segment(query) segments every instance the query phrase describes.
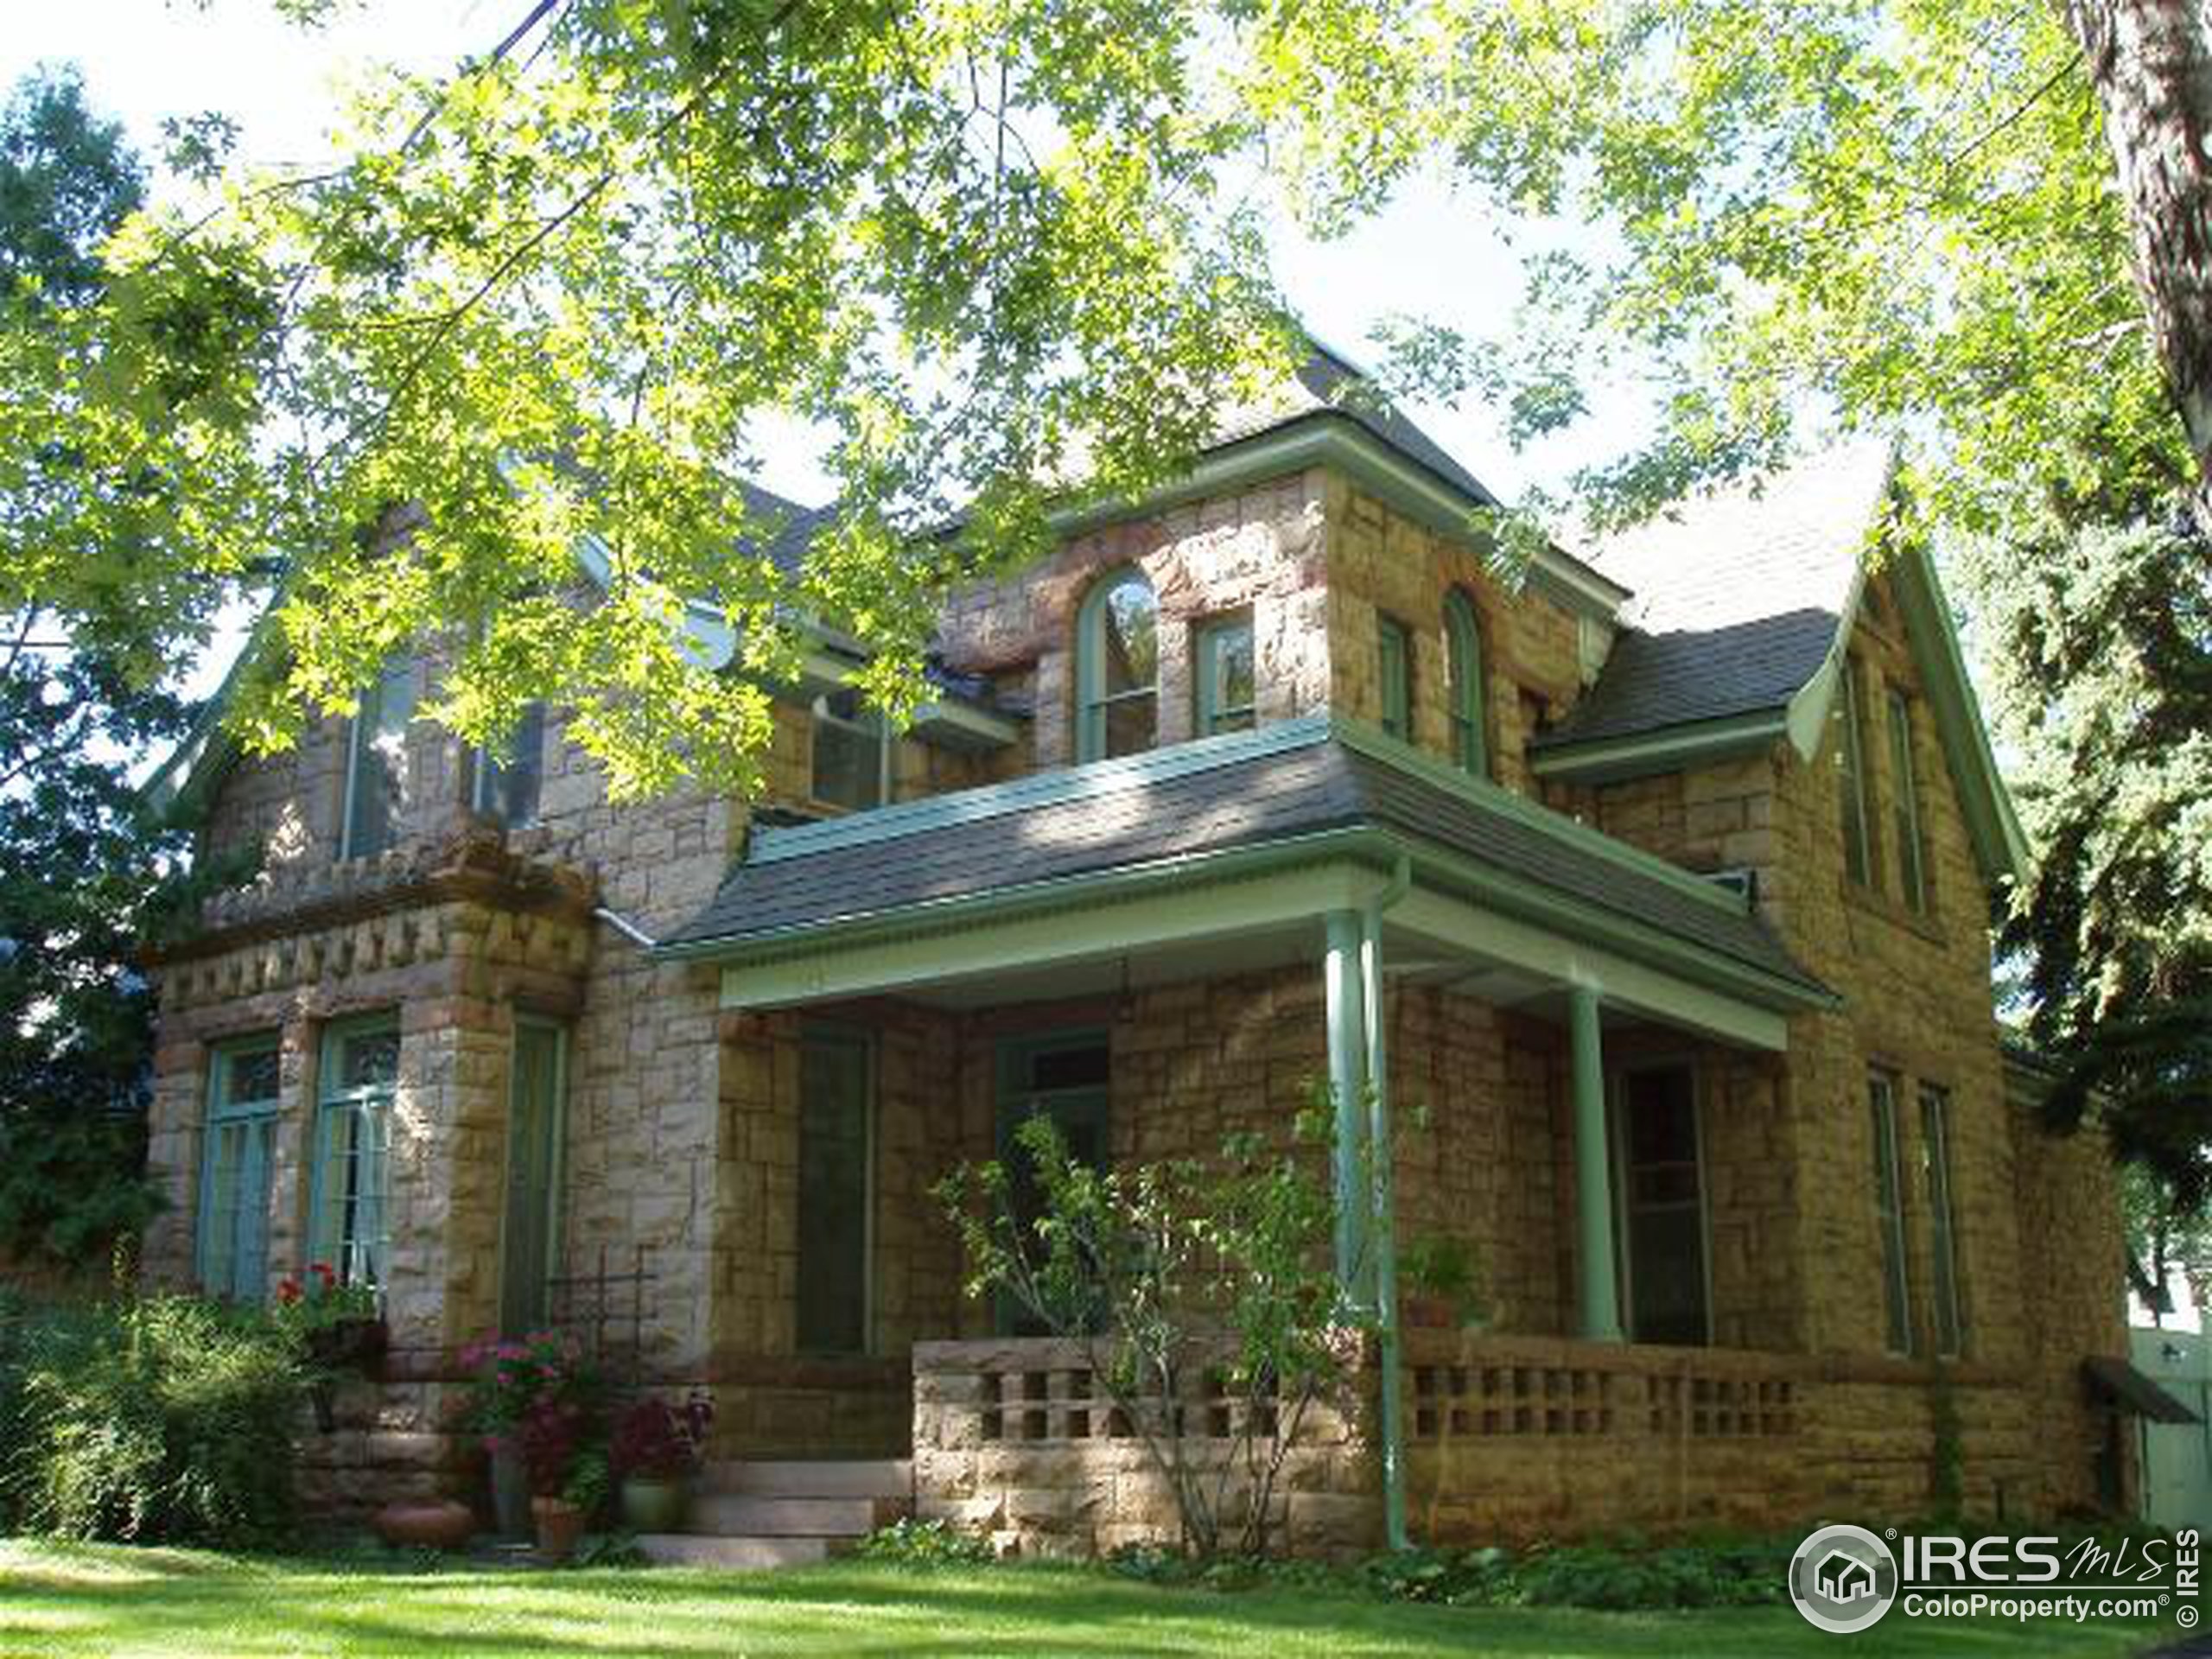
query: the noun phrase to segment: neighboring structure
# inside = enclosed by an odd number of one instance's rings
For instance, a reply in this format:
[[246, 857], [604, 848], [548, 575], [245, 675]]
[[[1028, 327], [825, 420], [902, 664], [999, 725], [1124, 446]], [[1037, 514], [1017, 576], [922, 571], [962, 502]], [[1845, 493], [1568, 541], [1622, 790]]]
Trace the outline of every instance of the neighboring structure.
[[[425, 670], [397, 664], [361, 706], [270, 761], [237, 760], [211, 734], [178, 760], [163, 785], [207, 801], [210, 843], [264, 847], [265, 872], [156, 965], [163, 1010], [152, 1156], [172, 1206], [147, 1243], [149, 1274], [249, 1298], [311, 1256], [382, 1286], [394, 1335], [384, 1380], [316, 1452], [321, 1502], [345, 1506], [467, 1478], [448, 1413], [456, 1348], [486, 1332], [636, 1310], [652, 1374], [713, 1388], [724, 1456], [912, 1458], [917, 1504], [1034, 1545], [1106, 1545], [1161, 1531], [1170, 1513], [1067, 1346], [994, 1335], [994, 1309], [970, 1303], [931, 1184], [1041, 1109], [1093, 1158], [1204, 1153], [1235, 1128], [1282, 1133], [1314, 1078], [1384, 1086], [1408, 1128], [1395, 1166], [1397, 1237], [1455, 1236], [1478, 1260], [1491, 1319], [1480, 1333], [1408, 1329], [1401, 1383], [1413, 1532], [1433, 1539], [1923, 1511], [1953, 1478], [1973, 1512], [2049, 1515], [2114, 1497], [2113, 1404], [2083, 1361], [2126, 1362], [2120, 1227], [2102, 1146], [2045, 1135], [2009, 1088], [1991, 1006], [1987, 896], [2024, 856], [1928, 559], [1881, 536], [1889, 470], [1879, 450], [1841, 450], [1576, 558], [1554, 551], [1510, 585], [1468, 529], [1483, 487], [1398, 415], [1335, 398], [1350, 372], [1321, 356], [1288, 406], [1232, 423], [1179, 489], [1068, 522], [1058, 550], [1019, 577], [961, 593], [943, 620], [944, 698], [894, 739], [843, 688], [855, 658], [830, 632], [785, 700], [763, 803], [686, 797], [614, 809], [550, 712], [495, 766], [409, 716]], [[1346, 1548], [1382, 1535], [1376, 1423], [1357, 1413], [1293, 1469], [1288, 1519], [1309, 1546]], [[803, 557], [806, 516], [795, 508], [773, 554]]]

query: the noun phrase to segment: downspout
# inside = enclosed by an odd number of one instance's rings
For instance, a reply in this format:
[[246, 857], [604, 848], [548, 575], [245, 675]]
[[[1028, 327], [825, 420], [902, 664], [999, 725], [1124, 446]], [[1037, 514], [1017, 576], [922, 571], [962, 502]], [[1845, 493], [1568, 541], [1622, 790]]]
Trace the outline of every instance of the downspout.
[[592, 913], [594, 918], [604, 922], [630, 942], [649, 952], [658, 949], [658, 942], [640, 928], [616, 912], [604, 906], [594, 906]]
[[1389, 883], [1370, 899], [1363, 912], [1361, 959], [1369, 1084], [1368, 1142], [1374, 1200], [1371, 1240], [1379, 1344], [1381, 1432], [1386, 1547], [1394, 1551], [1408, 1549], [1405, 1445], [1395, 1233], [1394, 1152], [1388, 1077], [1387, 1016], [1382, 962], [1382, 915], [1406, 896], [1411, 887], [1410, 857], [1401, 852]]

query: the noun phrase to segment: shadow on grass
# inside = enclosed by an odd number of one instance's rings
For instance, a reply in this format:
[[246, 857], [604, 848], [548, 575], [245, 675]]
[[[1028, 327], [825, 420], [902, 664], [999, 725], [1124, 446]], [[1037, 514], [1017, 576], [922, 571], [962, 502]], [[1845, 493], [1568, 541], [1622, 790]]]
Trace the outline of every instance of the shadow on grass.
[[[1267, 1590], [1226, 1595], [1132, 1584], [1081, 1569], [1039, 1566], [927, 1572], [856, 1562], [769, 1574], [595, 1570], [556, 1573], [458, 1570], [424, 1574], [388, 1563], [304, 1562], [109, 1548], [0, 1546], [0, 1651], [89, 1654], [568, 1654], [611, 1659], [742, 1651], [762, 1656], [1265, 1654], [1274, 1659], [1308, 1656], [1685, 1654], [1706, 1656], [1834, 1653], [1833, 1642], [1781, 1608], [1705, 1613], [1600, 1614], [1567, 1611], [1453, 1609], [1351, 1599], [1304, 1591]], [[2156, 1632], [1919, 1624], [1899, 1628], [1882, 1653], [2117, 1655], [2148, 1647]]]

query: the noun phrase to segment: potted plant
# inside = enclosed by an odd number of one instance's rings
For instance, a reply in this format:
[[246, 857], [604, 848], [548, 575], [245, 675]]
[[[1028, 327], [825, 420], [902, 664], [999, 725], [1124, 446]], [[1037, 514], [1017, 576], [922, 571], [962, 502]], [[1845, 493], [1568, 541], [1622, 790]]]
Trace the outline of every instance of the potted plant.
[[[538, 1332], [517, 1340], [491, 1339], [470, 1344], [461, 1351], [461, 1363], [470, 1373], [461, 1414], [462, 1425], [479, 1436], [488, 1456], [493, 1511], [497, 1530], [508, 1539], [528, 1535], [531, 1529], [531, 1497], [559, 1490], [566, 1468], [537, 1477], [530, 1468], [525, 1426], [543, 1418], [537, 1432], [543, 1437], [546, 1423], [565, 1421], [562, 1411], [572, 1411], [580, 1420], [597, 1404], [599, 1382], [574, 1339], [556, 1332]], [[563, 1457], [574, 1452], [573, 1439]]]
[[518, 1435], [529, 1475], [531, 1513], [540, 1558], [549, 1564], [560, 1564], [570, 1557], [589, 1520], [590, 1509], [604, 1499], [607, 1483], [605, 1456], [585, 1445], [589, 1423], [584, 1407], [573, 1400], [547, 1399], [531, 1407], [520, 1421]]
[[700, 1464], [712, 1414], [711, 1402], [703, 1392], [695, 1392], [680, 1408], [657, 1396], [637, 1400], [618, 1421], [612, 1444], [613, 1465], [620, 1477], [620, 1497], [624, 1525], [636, 1532], [670, 1532], [680, 1526], [689, 1497], [689, 1485]]
[[387, 1346], [388, 1335], [375, 1287], [361, 1282], [342, 1282], [329, 1263], [315, 1261], [302, 1275], [284, 1277], [277, 1287], [276, 1320], [300, 1346], [311, 1372], [311, 1391], [320, 1429], [327, 1433], [335, 1427], [334, 1401], [336, 1385], [346, 1375], [370, 1376]]

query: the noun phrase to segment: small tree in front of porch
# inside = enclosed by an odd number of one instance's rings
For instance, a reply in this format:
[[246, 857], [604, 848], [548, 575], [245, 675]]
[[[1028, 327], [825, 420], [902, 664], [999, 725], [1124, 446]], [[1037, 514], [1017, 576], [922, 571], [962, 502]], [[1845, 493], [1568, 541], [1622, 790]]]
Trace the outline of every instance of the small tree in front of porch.
[[1098, 1383], [1173, 1496], [1185, 1547], [1198, 1555], [1267, 1554], [1274, 1537], [1284, 1465], [1311, 1414], [1325, 1405], [1351, 1408], [1364, 1344], [1377, 1319], [1347, 1297], [1331, 1255], [1338, 1205], [1329, 1181], [1331, 1122], [1325, 1090], [1320, 1107], [1299, 1117], [1295, 1145], [1273, 1147], [1254, 1135], [1228, 1136], [1217, 1163], [1182, 1159], [1102, 1171], [1072, 1156], [1058, 1125], [1040, 1113], [1018, 1128], [1010, 1160], [963, 1166], [936, 1188], [962, 1235], [970, 1297], [1006, 1299], [1052, 1335], [1084, 1343]]

